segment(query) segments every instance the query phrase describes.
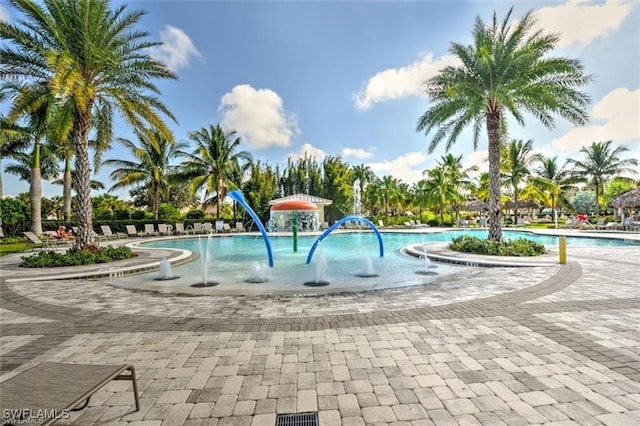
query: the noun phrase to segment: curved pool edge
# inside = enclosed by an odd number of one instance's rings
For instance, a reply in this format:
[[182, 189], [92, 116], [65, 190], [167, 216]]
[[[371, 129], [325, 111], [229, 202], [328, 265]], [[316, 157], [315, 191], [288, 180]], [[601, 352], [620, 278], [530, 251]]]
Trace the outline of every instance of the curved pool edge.
[[528, 267], [553, 266], [559, 264], [558, 260], [552, 260], [557, 257], [557, 250], [551, 250], [546, 254], [535, 257], [514, 257], [479, 255], [459, 252], [449, 249], [447, 243], [419, 243], [406, 246], [403, 249], [404, 253], [410, 256], [419, 258], [424, 256], [424, 248], [426, 247], [428, 256], [430, 260], [439, 262], [472, 267]]

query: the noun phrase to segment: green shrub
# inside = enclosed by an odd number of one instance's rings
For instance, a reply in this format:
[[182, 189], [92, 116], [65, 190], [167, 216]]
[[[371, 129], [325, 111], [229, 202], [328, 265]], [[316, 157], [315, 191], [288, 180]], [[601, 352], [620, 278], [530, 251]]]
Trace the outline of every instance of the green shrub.
[[524, 238], [502, 242], [479, 238], [468, 235], [463, 235], [453, 239], [449, 246], [453, 250], [469, 253], [500, 256], [537, 256], [546, 253], [546, 249], [544, 245]]
[[205, 215], [204, 216], [204, 211], [200, 210], [189, 210], [191, 211], [187, 212], [186, 217], [188, 219], [203, 219]]
[[51, 251], [42, 251], [36, 254], [28, 256], [23, 256], [20, 266], [30, 268], [52, 267], [75, 266], [103, 263], [107, 263], [113, 261], [126, 259], [137, 256], [129, 247], [124, 246], [116, 247], [108, 246], [107, 247], [88, 249], [71, 248], [66, 253], [62, 253]]
[[14, 235], [18, 235], [18, 232], [29, 229], [31, 218], [30, 212], [28, 207], [22, 200], [15, 198], [5, 198], [0, 200], [0, 217], [2, 217], [2, 226], [5, 236]]
[[141, 220], [145, 219], [145, 212], [142, 210], [136, 210], [131, 213], [131, 219], [136, 220]]
[[165, 220], [174, 221], [180, 219], [180, 213], [176, 207], [169, 203], [160, 203], [158, 211], [159, 216], [159, 220]]

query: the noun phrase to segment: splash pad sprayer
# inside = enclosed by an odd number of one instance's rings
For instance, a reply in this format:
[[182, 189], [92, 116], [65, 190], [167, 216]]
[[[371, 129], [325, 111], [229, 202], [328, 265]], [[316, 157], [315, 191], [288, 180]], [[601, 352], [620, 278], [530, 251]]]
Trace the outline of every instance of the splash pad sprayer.
[[227, 195], [229, 196], [241, 205], [245, 210], [252, 218], [259, 229], [265, 242], [268, 257], [269, 267], [273, 268], [274, 264], [273, 258], [273, 254], [271, 244], [266, 231], [260, 219], [255, 212], [247, 203], [241, 191], [237, 190], [232, 190]]
[[361, 216], [348, 216], [337, 221], [319, 236], [312, 246], [307, 257], [306, 263], [310, 264], [314, 253], [320, 243], [326, 237], [334, 230], [346, 222], [352, 221], [361, 222], [369, 226], [373, 231], [377, 238], [379, 245], [379, 256], [384, 258], [384, 248], [382, 238], [380, 233], [376, 226], [372, 222], [365, 218]]

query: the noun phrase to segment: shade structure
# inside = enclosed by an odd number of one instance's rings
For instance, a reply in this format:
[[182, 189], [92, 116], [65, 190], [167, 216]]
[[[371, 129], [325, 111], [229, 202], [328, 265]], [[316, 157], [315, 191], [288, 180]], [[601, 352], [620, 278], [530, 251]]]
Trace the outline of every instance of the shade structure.
[[[519, 200], [517, 203], [517, 208], [535, 208], [539, 207], [538, 203], [532, 200]], [[505, 205], [507, 209], [512, 209], [516, 207], [516, 203], [512, 201], [508, 201]]]
[[640, 207], [640, 188], [635, 188], [624, 193], [614, 199], [611, 203], [611, 205], [617, 208], [633, 208]]
[[472, 200], [466, 203], [464, 210], [467, 211], [488, 211], [489, 207], [487, 203], [483, 201], [479, 200], [475, 199], [477, 200]]
[[301, 200], [290, 200], [286, 201], [283, 201], [276, 204], [272, 205], [271, 210], [274, 211], [294, 211], [292, 210], [301, 211], [311, 211], [318, 210], [318, 206], [314, 203]]

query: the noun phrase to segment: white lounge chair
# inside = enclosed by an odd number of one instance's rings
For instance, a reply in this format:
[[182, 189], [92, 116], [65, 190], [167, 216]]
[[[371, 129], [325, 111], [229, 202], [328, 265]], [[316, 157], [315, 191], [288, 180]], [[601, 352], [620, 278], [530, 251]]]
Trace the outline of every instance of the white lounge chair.
[[236, 232], [246, 232], [246, 230], [243, 223], [239, 221], [238, 220], [235, 224], [235, 228]]
[[202, 232], [207, 234], [212, 232], [213, 230], [213, 224], [210, 222], [206, 222], [202, 224]]
[[64, 246], [68, 246], [72, 245], [74, 240], [70, 239], [41, 239], [37, 236], [31, 231], [26, 231], [22, 233], [34, 244], [33, 249], [39, 248], [43, 250], [51, 250], [58, 247]]
[[122, 237], [126, 237], [126, 234], [118, 232], [114, 233], [112, 231], [110, 227], [110, 225], [101, 225], [100, 227], [102, 232], [102, 236], [106, 239], [108, 240], [111, 238], [115, 239], [119, 239], [122, 235]]
[[168, 236], [171, 235], [171, 232], [169, 228], [169, 225], [165, 224], [158, 224], [158, 232], [160, 235], [164, 235]]
[[145, 235], [146, 234], [142, 231], [138, 231], [135, 226], [136, 225], [126, 225], [127, 235], [130, 237], [140, 237]]
[[175, 231], [176, 235], [180, 235], [187, 234], [187, 232], [184, 227], [184, 223], [176, 223], [175, 226]]
[[146, 236], [156, 236], [160, 234], [155, 230], [155, 228], [154, 224], [146, 224], [144, 225], [145, 229], [144, 232]]

